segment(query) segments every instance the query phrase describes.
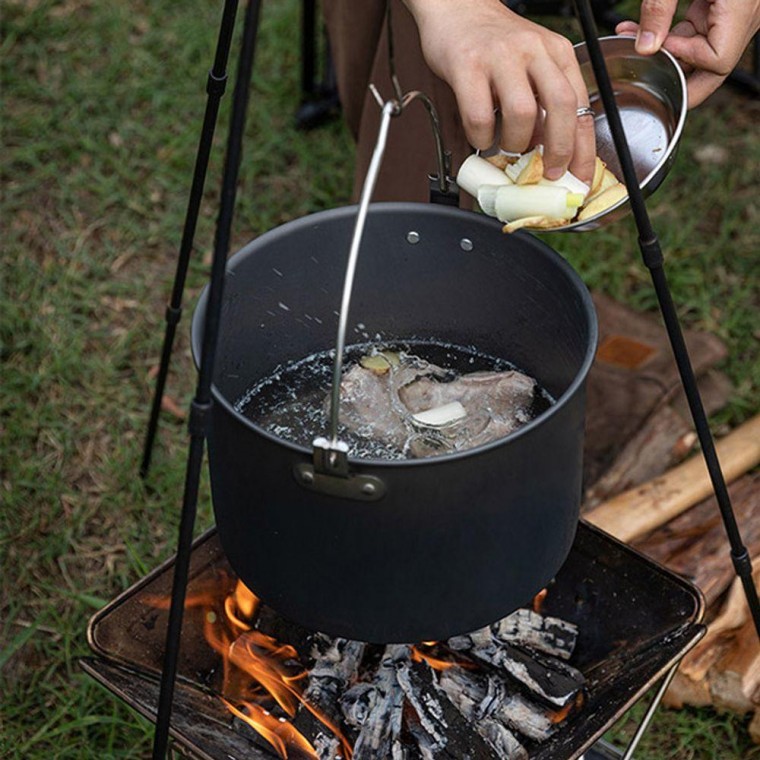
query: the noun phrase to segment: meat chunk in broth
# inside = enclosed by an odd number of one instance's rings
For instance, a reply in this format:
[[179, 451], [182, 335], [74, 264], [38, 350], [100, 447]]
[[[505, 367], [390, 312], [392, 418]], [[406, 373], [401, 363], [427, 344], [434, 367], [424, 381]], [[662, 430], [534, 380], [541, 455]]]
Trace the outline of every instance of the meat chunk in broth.
[[[399, 367], [390, 367], [382, 373], [356, 364], [344, 375], [341, 385], [340, 421], [352, 432], [404, 450], [409, 456], [422, 457], [473, 447], [504, 437], [529, 421], [537, 382], [516, 370], [469, 373], [452, 379], [446, 370], [428, 363], [406, 365], [402, 362]], [[459, 409], [450, 421], [428, 426], [415, 417], [423, 412], [447, 408]]]

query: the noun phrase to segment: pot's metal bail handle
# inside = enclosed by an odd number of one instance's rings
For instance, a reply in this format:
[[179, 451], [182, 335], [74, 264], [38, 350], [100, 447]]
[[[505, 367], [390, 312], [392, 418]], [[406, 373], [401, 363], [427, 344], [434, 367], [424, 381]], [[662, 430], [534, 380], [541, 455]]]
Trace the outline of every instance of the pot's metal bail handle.
[[[370, 500], [377, 500], [385, 494], [385, 486], [378, 477], [350, 473], [348, 461], [349, 446], [338, 438], [340, 389], [348, 316], [356, 266], [370, 200], [375, 187], [385, 149], [390, 121], [392, 117], [400, 114], [403, 107], [402, 103], [392, 99], [383, 104], [380, 128], [363, 188], [355, 223], [344, 281], [336, 342], [330, 403], [329, 438], [317, 437], [313, 442], [313, 464], [301, 463], [294, 466], [294, 475], [298, 483], [306, 488], [333, 496]], [[373, 87], [373, 93], [378, 97], [377, 92]]]
[[[349, 446], [338, 438], [340, 397], [340, 386], [348, 318], [358, 255], [364, 231], [369, 204], [375, 188], [387, 142], [390, 119], [401, 114], [405, 107], [415, 100], [420, 100], [428, 111], [436, 142], [439, 171], [439, 192], [446, 197], [450, 191], [450, 186], [456, 187], [447, 174], [448, 162], [443, 146], [437, 114], [431, 100], [421, 91], [412, 91], [399, 98], [384, 102], [373, 84], [369, 86], [382, 111], [381, 123], [365, 181], [363, 186], [349, 253], [343, 288], [336, 342], [330, 402], [329, 438], [319, 437], [314, 440], [312, 464], [301, 463], [294, 466], [294, 477], [303, 487], [331, 495], [364, 500], [377, 500], [385, 494], [385, 486], [378, 477], [350, 472], [348, 461]], [[395, 90], [401, 92], [394, 77]]]

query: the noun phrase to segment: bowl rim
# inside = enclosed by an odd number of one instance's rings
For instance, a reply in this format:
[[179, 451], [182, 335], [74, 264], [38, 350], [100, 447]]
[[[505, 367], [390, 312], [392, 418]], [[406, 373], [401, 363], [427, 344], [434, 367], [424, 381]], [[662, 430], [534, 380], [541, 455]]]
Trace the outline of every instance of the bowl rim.
[[[639, 182], [640, 189], [644, 190], [659, 173], [664, 165], [670, 160], [678, 146], [685, 122], [688, 109], [688, 103], [686, 79], [682, 69], [673, 55], [662, 47], [652, 56], [645, 56], [638, 54], [632, 46], [632, 51], [641, 59], [660, 57], [669, 62], [674, 70], [682, 92], [681, 107], [673, 133], [668, 145], [656, 165], [643, 180]], [[550, 232], [585, 231], [592, 229], [598, 221], [629, 203], [630, 196], [627, 192], [625, 197], [603, 211], [590, 218], [575, 221], [570, 224], [546, 230]], [[609, 35], [597, 39], [602, 46], [605, 42], [628, 40], [635, 44], [635, 35]], [[586, 39], [572, 45], [577, 57], [578, 51], [587, 48]], [[624, 178], [621, 181], [625, 184]]]

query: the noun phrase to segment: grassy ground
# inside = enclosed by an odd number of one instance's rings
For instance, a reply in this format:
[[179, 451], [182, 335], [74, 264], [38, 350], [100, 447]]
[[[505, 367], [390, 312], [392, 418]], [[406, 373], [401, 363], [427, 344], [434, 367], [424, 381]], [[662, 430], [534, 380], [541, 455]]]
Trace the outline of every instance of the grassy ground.
[[[2, 11], [3, 186], [2, 337], [0, 572], [0, 756], [24, 758], [128, 758], [148, 755], [151, 728], [79, 673], [75, 658], [88, 652], [84, 634], [88, 615], [174, 551], [186, 442], [184, 424], [168, 414], [164, 419], [148, 488], [136, 476], [155, 367], [204, 102], [205, 73], [213, 53], [220, 4], [200, 0], [106, 3], [78, 0], [4, 0]], [[665, 244], [676, 302], [686, 325], [715, 331], [731, 351], [724, 368], [737, 386], [731, 405], [714, 421], [720, 427], [736, 424], [756, 410], [760, 377], [758, 353], [757, 288], [760, 212], [756, 197], [760, 153], [758, 106], [728, 92], [690, 117], [676, 169], [653, 205], [653, 218]], [[286, 219], [345, 202], [350, 194], [352, 147], [338, 122], [310, 134], [294, 131], [291, 118], [298, 100], [297, 2], [265, 3], [254, 96], [239, 194], [233, 248]], [[639, 261], [630, 221], [588, 236], [546, 238], [571, 260], [589, 284], [642, 309], [653, 309], [655, 299]], [[733, 758], [752, 756], [743, 720], [706, 711], [659, 712], [640, 758]], [[189, 306], [205, 282], [226, 124], [224, 107], [186, 293]], [[186, 409], [194, 381], [184, 320], [168, 391]], [[205, 481], [198, 528], [212, 524]], [[726, 150], [704, 154], [705, 145], [720, 145]]]

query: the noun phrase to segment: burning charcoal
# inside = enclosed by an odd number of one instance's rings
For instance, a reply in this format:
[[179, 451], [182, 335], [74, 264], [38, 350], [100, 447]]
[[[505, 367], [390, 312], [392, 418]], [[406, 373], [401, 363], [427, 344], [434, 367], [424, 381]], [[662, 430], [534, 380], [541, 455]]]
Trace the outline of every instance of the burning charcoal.
[[309, 674], [309, 684], [305, 691], [304, 696], [310, 704], [336, 712], [339, 695], [349, 682], [355, 678], [365, 647], [365, 643], [336, 638], [324, 653], [316, 657], [314, 665]]
[[338, 638], [333, 640], [322, 651], [315, 645], [315, 664], [309, 674], [309, 683], [304, 692], [303, 697], [308, 706], [300, 705], [293, 724], [296, 729], [310, 740], [317, 751], [320, 760], [332, 760], [343, 753], [346, 740], [336, 734], [332, 727], [340, 726], [340, 713], [339, 698], [349, 682], [355, 678], [365, 647], [364, 643]]
[[429, 760], [428, 756], [422, 754], [418, 747], [413, 746], [402, 739], [393, 741], [391, 760]]
[[559, 707], [564, 707], [574, 700], [585, 683], [585, 679], [582, 673], [561, 660], [527, 652], [505, 643], [498, 659], [500, 667], [536, 695], [550, 703]]
[[407, 725], [416, 739], [425, 760], [459, 760], [497, 758], [486, 743], [478, 735], [475, 728], [450, 701], [439, 687], [432, 669], [426, 662], [403, 661], [397, 665], [397, 678], [414, 713], [407, 711]]
[[529, 653], [519, 648], [500, 641], [494, 637], [490, 628], [485, 628], [470, 634], [454, 637], [447, 642], [451, 649], [465, 653], [474, 659], [488, 664], [497, 669], [510, 675], [533, 695], [557, 707], [564, 707], [574, 699], [584, 684], [585, 679], [582, 673], [561, 660], [536, 653]]
[[527, 760], [529, 754], [513, 734], [506, 728], [495, 720], [486, 719], [477, 727], [481, 734], [497, 752], [499, 757], [508, 760]]
[[[528, 753], [511, 731], [495, 717], [491, 716], [488, 708], [484, 709], [484, 704], [489, 700], [487, 687], [483, 686], [473, 677], [468, 675], [463, 669], [454, 667], [446, 670], [441, 674], [440, 687], [465, 718], [475, 726], [478, 733], [496, 752], [498, 757], [510, 760], [527, 760]], [[495, 705], [490, 702], [491, 712]]]
[[377, 690], [376, 702], [363, 724], [362, 729], [354, 746], [353, 760], [377, 760], [381, 758], [393, 758], [394, 746], [398, 745], [397, 740], [401, 733], [404, 693], [397, 680], [396, 671], [399, 663], [409, 658], [410, 654], [409, 646], [404, 645], [391, 645], [386, 648], [385, 653], [373, 683]]
[[534, 703], [518, 693], [509, 693], [506, 683], [497, 677], [484, 673], [476, 675], [459, 668], [453, 668], [446, 671], [441, 678], [441, 686], [449, 697], [461, 706], [464, 700], [473, 714], [473, 720], [478, 723], [484, 719], [495, 720], [504, 726], [517, 731], [527, 737], [536, 741], [544, 741], [556, 731], [555, 714], [551, 709]]
[[491, 631], [494, 637], [501, 642], [519, 646], [565, 660], [571, 657], [577, 641], [578, 629], [574, 624], [555, 617], [546, 617], [527, 609], [520, 609], [507, 617], [491, 625]]
[[358, 682], [340, 697], [340, 703], [346, 723], [355, 728], [360, 729], [373, 709], [378, 699], [378, 688], [372, 684], [364, 682]]
[[308, 654], [315, 634], [284, 618], [271, 608], [262, 604], [258, 611], [255, 625], [255, 629], [279, 641], [288, 643], [294, 647], [301, 657], [304, 665], [310, 664], [307, 657], [302, 656]]
[[447, 642], [447, 646], [454, 651], [465, 652], [484, 650], [494, 646], [494, 638], [491, 630], [488, 626], [473, 632], [450, 638]]

